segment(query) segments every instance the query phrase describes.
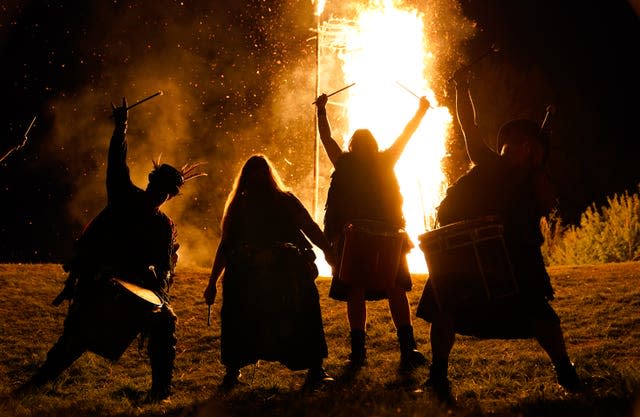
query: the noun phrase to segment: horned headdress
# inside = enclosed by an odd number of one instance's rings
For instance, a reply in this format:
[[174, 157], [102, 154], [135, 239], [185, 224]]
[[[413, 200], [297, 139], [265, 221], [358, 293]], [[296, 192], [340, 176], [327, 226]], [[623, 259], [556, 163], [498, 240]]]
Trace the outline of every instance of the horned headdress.
[[160, 164], [161, 155], [157, 159], [153, 161], [154, 168], [149, 175], [149, 182], [158, 185], [161, 189], [165, 191], [172, 197], [178, 194], [180, 189], [185, 182], [195, 178], [208, 175], [204, 172], [199, 172], [197, 170], [200, 166], [205, 164], [205, 162], [199, 162], [191, 164], [185, 164], [179, 169], [176, 168], [168, 164]]

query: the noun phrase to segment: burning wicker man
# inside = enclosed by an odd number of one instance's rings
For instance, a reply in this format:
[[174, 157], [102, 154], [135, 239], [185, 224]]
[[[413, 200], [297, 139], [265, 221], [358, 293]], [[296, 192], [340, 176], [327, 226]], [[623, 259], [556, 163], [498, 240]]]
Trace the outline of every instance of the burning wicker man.
[[106, 207], [89, 224], [76, 242], [75, 257], [64, 266], [69, 275], [63, 290], [52, 304], [57, 305], [69, 298], [70, 304], [62, 335], [50, 350], [44, 363], [27, 384], [32, 389], [55, 379], [87, 350], [116, 362], [138, 334], [142, 334], [141, 344], [147, 338], [152, 375], [152, 384], [149, 394], [149, 401], [165, 400], [170, 394], [177, 340], [175, 334], [177, 318], [169, 303], [169, 295], [177, 259], [176, 227], [170, 218], [159, 209], [162, 204], [176, 195], [187, 180], [206, 174], [195, 172], [199, 164], [187, 165], [179, 169], [155, 160], [146, 189], [139, 188], [132, 183], [126, 160], [127, 154], [126, 134], [128, 114], [127, 101], [123, 98], [121, 107], [112, 105], [114, 128], [109, 147], [106, 184], [108, 201]]

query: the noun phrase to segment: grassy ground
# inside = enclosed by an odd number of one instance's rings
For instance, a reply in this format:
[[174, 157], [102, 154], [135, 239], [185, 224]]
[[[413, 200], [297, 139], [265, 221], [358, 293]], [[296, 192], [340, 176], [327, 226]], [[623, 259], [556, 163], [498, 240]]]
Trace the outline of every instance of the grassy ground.
[[[588, 416], [640, 416], [640, 262], [580, 267], [559, 267], [549, 269], [557, 293], [553, 305], [561, 317], [570, 354], [586, 384], [584, 393], [567, 394], [556, 385], [552, 369], [541, 349], [531, 340], [505, 341], [458, 337], [451, 359], [450, 374], [456, 399], [456, 405], [447, 409], [421, 388], [428, 371], [424, 367], [407, 376], [396, 372], [399, 356], [395, 334], [385, 302], [369, 303], [368, 349], [369, 361], [359, 374], [351, 377], [343, 368], [349, 349], [345, 305], [327, 298], [329, 283], [327, 279], [318, 279], [330, 356], [325, 363], [328, 371], [338, 379], [333, 386], [311, 393], [302, 392], [305, 372], [290, 372], [278, 364], [261, 362], [243, 369], [244, 386], [227, 394], [217, 390], [224, 371], [219, 361], [219, 299], [212, 309], [212, 327], [206, 325], [207, 310], [201, 298], [209, 271], [204, 269], [180, 270], [173, 291], [173, 306], [179, 318], [178, 353], [174, 377], [175, 391], [169, 403], [147, 404], [143, 398], [150, 383], [150, 370], [147, 358], [133, 343], [116, 365], [89, 353], [80, 358], [58, 381], [39, 392], [20, 399], [11, 398], [9, 394], [35, 371], [61, 332], [65, 307], [54, 308], [49, 303], [61, 288], [65, 275], [59, 265], [0, 265], [1, 313], [0, 334], [0, 416], [257, 416]], [[417, 318], [414, 323], [419, 348], [430, 358], [429, 325]], [[410, 298], [414, 312], [426, 277], [416, 276]]]

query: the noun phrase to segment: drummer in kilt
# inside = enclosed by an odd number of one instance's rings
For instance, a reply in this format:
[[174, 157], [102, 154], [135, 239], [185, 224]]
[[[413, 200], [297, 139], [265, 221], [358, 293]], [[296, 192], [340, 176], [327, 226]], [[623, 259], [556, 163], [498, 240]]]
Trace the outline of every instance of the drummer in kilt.
[[[405, 221], [402, 210], [403, 200], [394, 170], [395, 165], [409, 140], [418, 127], [430, 105], [425, 97], [420, 98], [418, 110], [392, 145], [384, 151], [379, 151], [377, 141], [368, 129], [357, 129], [350, 140], [348, 152], [344, 152], [332, 137], [325, 106], [328, 100], [326, 93], [316, 99], [319, 135], [326, 152], [334, 167], [327, 198], [324, 221], [324, 232], [337, 252], [341, 253], [345, 237], [345, 227], [352, 221], [362, 220], [382, 223], [395, 230], [404, 229]], [[346, 284], [335, 270], [330, 289], [329, 297], [346, 302], [350, 330], [351, 352], [349, 356], [350, 365], [357, 369], [366, 362], [366, 301], [387, 299], [400, 346], [400, 369], [409, 369], [426, 364], [426, 359], [416, 348], [409, 304], [406, 292], [411, 290], [412, 283], [405, 255], [413, 246], [405, 232], [405, 244], [399, 264], [397, 276], [389, 278], [396, 284], [390, 289], [383, 292]]]
[[[53, 304], [58, 305], [67, 298], [71, 301], [65, 322], [63, 333], [48, 353], [45, 362], [25, 386], [31, 388], [41, 386], [57, 377], [86, 351], [91, 351], [116, 362], [138, 333], [148, 337], [148, 353], [151, 365], [152, 381], [149, 397], [152, 401], [165, 399], [170, 395], [177, 340], [175, 334], [177, 318], [169, 304], [169, 292], [172, 284], [177, 257], [176, 228], [170, 218], [158, 209], [164, 202], [177, 195], [186, 180], [203, 174], [194, 174], [195, 164], [179, 170], [169, 165], [155, 162], [145, 191], [132, 184], [127, 163], [127, 146], [126, 133], [128, 113], [124, 97], [121, 106], [113, 106], [114, 131], [109, 145], [106, 184], [108, 202], [106, 206], [89, 224], [76, 242], [75, 256], [64, 268], [70, 274], [62, 291]], [[123, 313], [116, 302], [112, 278], [119, 278], [150, 290], [161, 300], [161, 307], [144, 311], [136, 308]], [[114, 328], [114, 315], [122, 316], [122, 328]], [[113, 309], [107, 308], [113, 300]]]
[[428, 280], [418, 307], [417, 316], [431, 323], [432, 364], [426, 384], [438, 394], [450, 399], [450, 385], [447, 374], [449, 355], [453, 346], [456, 333], [484, 338], [499, 339], [535, 338], [551, 359], [560, 385], [570, 390], [579, 388], [579, 379], [567, 353], [559, 317], [549, 303], [555, 296], [545, 267], [540, 247], [544, 239], [540, 230], [540, 219], [556, 207], [557, 200], [549, 178], [544, 168], [549, 152], [549, 138], [547, 132], [542, 130], [540, 124], [532, 120], [520, 119], [505, 122], [497, 135], [499, 155], [485, 145], [475, 119], [475, 110], [468, 87], [469, 73], [458, 73], [455, 78], [457, 119], [465, 139], [468, 156], [474, 164], [473, 168], [450, 186], [438, 209], [437, 218], [441, 227], [455, 223], [491, 217], [500, 219], [503, 226], [506, 249], [518, 288], [517, 295], [483, 305], [480, 309], [469, 306], [458, 307], [454, 310], [445, 306], [438, 307], [432, 283]]
[[264, 155], [253, 155], [245, 162], [228, 197], [222, 222], [222, 235], [216, 253], [209, 281], [204, 293], [205, 303], [213, 305], [217, 293], [216, 284], [222, 274], [221, 341], [221, 361], [227, 369], [220, 388], [230, 389], [239, 383], [241, 368], [261, 360], [279, 362], [291, 370], [308, 370], [304, 388], [314, 388], [319, 384], [334, 380], [323, 370], [323, 362], [328, 354], [323, 325], [318, 291], [314, 282], [318, 275], [312, 243], [321, 249], [327, 262], [333, 266], [336, 261], [331, 248], [322, 231], [296, 196], [285, 188], [277, 172]]

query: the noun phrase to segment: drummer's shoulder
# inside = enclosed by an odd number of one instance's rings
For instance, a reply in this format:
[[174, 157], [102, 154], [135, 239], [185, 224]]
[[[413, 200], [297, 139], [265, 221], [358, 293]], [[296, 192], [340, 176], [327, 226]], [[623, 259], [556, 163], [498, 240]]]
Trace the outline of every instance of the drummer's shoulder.
[[155, 217], [158, 219], [159, 223], [160, 223], [171, 228], [175, 228], [175, 223], [169, 215], [164, 212], [160, 210], [156, 210]]
[[283, 195], [285, 201], [286, 202], [284, 203], [289, 205], [295, 209], [306, 210], [303, 203], [302, 202], [292, 191], [285, 191], [284, 190]]

